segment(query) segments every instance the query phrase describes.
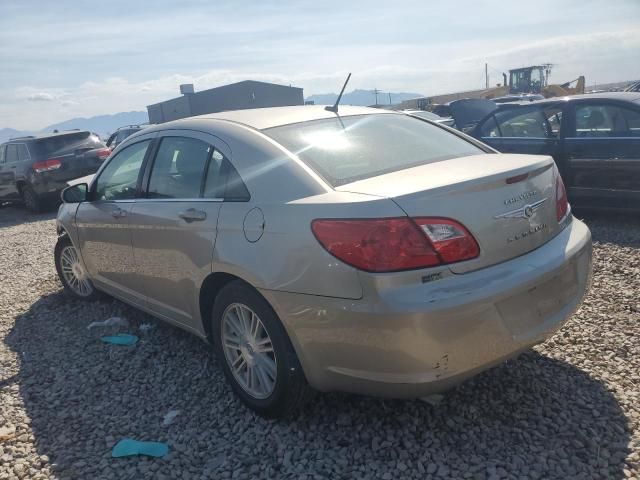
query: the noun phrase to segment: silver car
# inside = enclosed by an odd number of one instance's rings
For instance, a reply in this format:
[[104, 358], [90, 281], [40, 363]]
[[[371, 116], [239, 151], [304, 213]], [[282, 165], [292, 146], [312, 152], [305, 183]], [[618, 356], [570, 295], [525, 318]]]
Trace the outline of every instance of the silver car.
[[546, 339], [565, 322], [584, 297], [591, 276], [591, 236], [587, 227], [572, 216], [561, 177], [551, 157], [500, 154], [461, 133], [397, 112], [342, 106], [337, 114], [318, 105], [223, 112], [152, 126], [128, 138], [113, 153], [91, 181], [66, 188], [57, 220], [59, 238], [55, 251], [56, 266], [65, 291], [79, 299], [94, 300], [101, 291], [210, 341], [233, 389], [248, 406], [263, 415], [280, 416], [293, 412], [310, 388], [410, 399], [441, 391]]

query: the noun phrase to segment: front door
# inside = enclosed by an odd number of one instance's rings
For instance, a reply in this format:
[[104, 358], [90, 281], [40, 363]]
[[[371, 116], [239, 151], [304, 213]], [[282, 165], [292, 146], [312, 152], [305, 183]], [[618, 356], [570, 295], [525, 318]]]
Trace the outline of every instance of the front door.
[[591, 208], [601, 208], [640, 209], [640, 108], [630, 104], [603, 99], [594, 99], [574, 104], [572, 111], [571, 134], [565, 140], [566, 161], [570, 172], [566, 179], [570, 201], [576, 206]]
[[219, 182], [223, 154], [229, 156], [229, 148], [218, 139], [210, 135], [178, 130], [163, 132], [154, 158], [147, 169], [144, 182], [146, 193], [145, 198], [138, 199], [133, 207], [130, 218], [134, 256], [139, 274], [146, 287], [148, 308], [166, 319], [196, 331], [201, 329], [198, 294], [200, 286], [211, 270], [214, 244], [216, 237], [218, 216], [222, 199], [218, 189], [210, 189], [205, 186]]
[[128, 301], [144, 305], [144, 290], [136, 271], [129, 225], [129, 219], [142, 177], [142, 168], [152, 140], [146, 139], [125, 147], [104, 166], [91, 186], [90, 201], [81, 203], [78, 208], [76, 219], [81, 255], [91, 278], [98, 288]]

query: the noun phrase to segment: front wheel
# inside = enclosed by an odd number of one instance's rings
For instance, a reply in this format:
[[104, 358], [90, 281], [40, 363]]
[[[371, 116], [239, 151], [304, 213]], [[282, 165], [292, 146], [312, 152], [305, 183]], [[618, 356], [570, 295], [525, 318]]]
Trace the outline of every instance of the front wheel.
[[234, 281], [223, 288], [216, 297], [212, 314], [212, 328], [214, 349], [226, 376], [234, 391], [246, 405], [261, 415], [269, 417], [284, 417], [295, 413], [304, 400], [309, 389], [295, 352], [279, 319], [268, 303], [251, 287], [241, 281]]
[[78, 252], [67, 235], [63, 235], [58, 240], [54, 251], [56, 269], [60, 280], [63, 285], [65, 293], [71, 297], [85, 301], [92, 301], [98, 299], [100, 295], [91, 282], [81, 261]]

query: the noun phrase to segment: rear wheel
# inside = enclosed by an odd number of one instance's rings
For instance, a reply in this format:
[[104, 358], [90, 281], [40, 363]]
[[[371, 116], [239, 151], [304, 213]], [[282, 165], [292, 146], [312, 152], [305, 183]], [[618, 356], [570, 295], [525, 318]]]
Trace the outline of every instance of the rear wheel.
[[226, 376], [234, 391], [247, 406], [262, 415], [270, 417], [283, 417], [295, 413], [303, 402], [309, 389], [295, 352], [279, 319], [268, 303], [251, 287], [239, 281], [234, 281], [223, 288], [219, 293], [214, 304], [212, 315], [212, 328], [214, 349]]
[[22, 187], [21, 191], [21, 195], [24, 203], [27, 209], [33, 213], [37, 213], [41, 212], [42, 208], [42, 203], [40, 198], [30, 185], [27, 184]]
[[74, 298], [85, 301], [92, 301], [98, 299], [100, 295], [88, 277], [85, 269], [80, 259], [79, 254], [67, 235], [64, 235], [59, 238], [55, 248], [55, 263], [57, 272], [66, 294]]

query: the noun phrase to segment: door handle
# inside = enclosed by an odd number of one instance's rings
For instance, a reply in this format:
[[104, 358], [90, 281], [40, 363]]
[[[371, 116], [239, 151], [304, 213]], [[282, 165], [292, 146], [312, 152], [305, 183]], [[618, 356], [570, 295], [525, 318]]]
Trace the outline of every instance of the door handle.
[[114, 218], [119, 218], [126, 217], [127, 213], [126, 211], [118, 207], [118, 208], [113, 209], [111, 213]]
[[180, 212], [178, 216], [187, 222], [198, 221], [202, 221], [206, 219], [206, 212], [192, 208], [187, 209], [187, 210]]

